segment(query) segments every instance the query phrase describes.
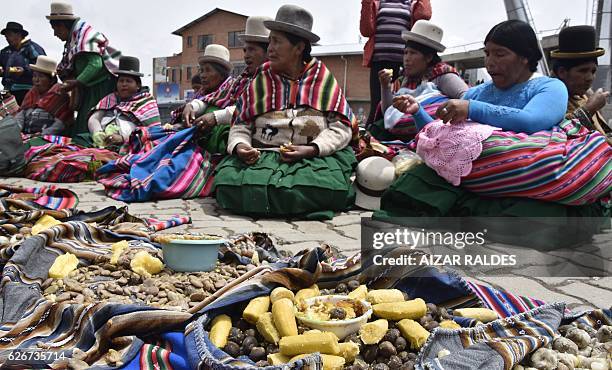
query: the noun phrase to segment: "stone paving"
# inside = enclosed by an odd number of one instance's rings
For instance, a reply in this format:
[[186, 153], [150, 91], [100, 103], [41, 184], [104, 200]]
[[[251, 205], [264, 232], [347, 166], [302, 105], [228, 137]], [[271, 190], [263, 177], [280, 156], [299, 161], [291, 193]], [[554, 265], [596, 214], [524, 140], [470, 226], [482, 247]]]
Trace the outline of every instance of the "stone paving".
[[[360, 251], [360, 218], [371, 216], [372, 212], [354, 211], [338, 214], [332, 221], [296, 221], [277, 219], [253, 219], [248, 217], [233, 215], [219, 208], [213, 198], [188, 200], [170, 200], [129, 204], [130, 213], [136, 216], [164, 219], [175, 214], [192, 217], [192, 224], [171, 229], [170, 232], [180, 231], [209, 233], [225, 237], [233, 234], [256, 231], [270, 233], [279, 248], [296, 252], [325, 243], [336, 248], [344, 254], [350, 255]], [[573, 309], [610, 307], [612, 303], [612, 276], [597, 278], [534, 277], [530, 268], [521, 268], [503, 275], [471, 277], [466, 277], [471, 280], [503, 288], [516, 294], [538, 298], [548, 302], [564, 301]], [[102, 186], [93, 182], [72, 184], [56, 184], [77, 192], [80, 200], [78, 208], [84, 211], [93, 211], [102, 209], [108, 206], [123, 206], [128, 204], [106, 197]], [[24, 179], [14, 178], [0, 179], [0, 183], [24, 186], [36, 186], [42, 183]], [[608, 237], [602, 244], [602, 254], [597, 256], [608, 263], [612, 262], [612, 244]]]

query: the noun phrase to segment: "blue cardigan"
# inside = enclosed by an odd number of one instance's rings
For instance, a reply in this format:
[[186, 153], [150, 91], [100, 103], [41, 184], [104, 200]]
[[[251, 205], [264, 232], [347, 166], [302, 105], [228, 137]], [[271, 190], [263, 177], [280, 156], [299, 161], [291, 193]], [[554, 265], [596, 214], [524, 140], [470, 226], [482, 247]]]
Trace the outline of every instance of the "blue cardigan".
[[[567, 87], [558, 79], [546, 77], [536, 77], [505, 90], [499, 89], [490, 81], [472, 88], [462, 98], [469, 101], [469, 107], [468, 118], [473, 121], [501, 128], [508, 131], [521, 132], [530, 134], [536, 132], [550, 129], [562, 121], [566, 112], [568, 97]], [[419, 111], [414, 116], [415, 120], [419, 129], [434, 120], [420, 107]]]

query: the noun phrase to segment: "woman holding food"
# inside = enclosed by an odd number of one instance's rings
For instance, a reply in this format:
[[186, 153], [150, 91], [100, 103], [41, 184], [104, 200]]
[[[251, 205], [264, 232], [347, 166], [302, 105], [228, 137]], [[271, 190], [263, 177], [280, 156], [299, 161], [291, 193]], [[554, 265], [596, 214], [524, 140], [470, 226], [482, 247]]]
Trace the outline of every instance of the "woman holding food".
[[304, 9], [293, 5], [284, 5], [279, 10], [274, 21], [263, 22], [270, 31], [269, 62], [264, 63], [237, 102], [235, 118], [229, 134], [228, 153], [233, 154], [218, 165], [213, 186], [218, 204], [225, 209], [242, 214], [278, 216], [301, 215], [309, 217], [331, 217], [331, 211], [345, 210], [352, 203], [353, 197], [349, 178], [356, 163], [354, 154], [348, 145], [356, 134], [356, 120], [335, 78], [322, 62], [310, 56], [311, 44], [320, 38], [311, 31], [313, 20], [312, 15]]

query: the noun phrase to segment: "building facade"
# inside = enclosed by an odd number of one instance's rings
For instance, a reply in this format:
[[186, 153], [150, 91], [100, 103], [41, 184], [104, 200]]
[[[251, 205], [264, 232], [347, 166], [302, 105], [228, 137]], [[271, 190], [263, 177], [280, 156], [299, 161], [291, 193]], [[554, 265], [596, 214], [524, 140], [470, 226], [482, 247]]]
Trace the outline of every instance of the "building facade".
[[[182, 51], [172, 56], [154, 59], [154, 70], [165, 70], [162, 74], [164, 81], [154, 80], [156, 94], [158, 83], [178, 84], [180, 93], [179, 99], [184, 99], [186, 92], [191, 91], [191, 77], [198, 73], [199, 66], [198, 61], [199, 57], [203, 55], [205, 47], [210, 44], [219, 44], [228, 48], [230, 52], [230, 60], [234, 66], [234, 74], [239, 74], [244, 67], [242, 45], [237, 36], [244, 33], [247, 16], [218, 8], [216, 8], [201, 17], [187, 24], [172, 33], [182, 38]], [[166, 65], [161, 67], [155, 65], [160, 60], [164, 60]]]

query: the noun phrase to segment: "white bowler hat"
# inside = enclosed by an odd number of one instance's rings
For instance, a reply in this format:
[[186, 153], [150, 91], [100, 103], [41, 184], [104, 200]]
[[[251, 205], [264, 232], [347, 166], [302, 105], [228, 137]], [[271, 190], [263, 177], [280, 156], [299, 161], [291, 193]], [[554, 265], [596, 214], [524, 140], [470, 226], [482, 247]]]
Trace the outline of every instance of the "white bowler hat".
[[296, 5], [287, 4], [280, 7], [274, 20], [268, 20], [263, 22], [268, 29], [289, 33], [305, 39], [311, 43], [315, 43], [319, 41], [320, 37], [312, 32], [313, 21], [313, 17], [311, 13], [305, 9]]
[[387, 188], [392, 184], [395, 179], [395, 166], [388, 160], [381, 157], [375, 156], [366, 158], [359, 163], [357, 167], [354, 185], [356, 193], [356, 199], [355, 204], [361, 208], [369, 210], [379, 210], [382, 195]]
[[50, 6], [50, 15], [45, 17], [49, 20], [73, 20], [79, 18], [74, 15], [73, 9], [71, 4], [67, 2], [58, 1], [56, 2], [52, 2]]
[[230, 61], [230, 53], [228, 49], [222, 45], [216, 44], [211, 44], [206, 46], [204, 53], [205, 54], [198, 59], [199, 64], [208, 63], [216, 63], [221, 65], [229, 71], [233, 70], [233, 66]]
[[265, 27], [264, 22], [273, 20], [272, 18], [265, 16], [249, 16], [246, 21], [246, 26], [245, 33], [237, 37], [243, 41], [252, 42], [261, 42], [268, 43], [269, 41], [268, 37], [269, 37], [270, 30]]
[[443, 52], [446, 48], [441, 42], [443, 37], [443, 29], [428, 20], [418, 20], [413, 24], [411, 31], [406, 31], [402, 32], [402, 38], [406, 41], [413, 41], [431, 48], [439, 52]]
[[40, 72], [48, 74], [55, 77], [57, 66], [57, 62], [53, 59], [47, 56], [42, 55], [37, 57], [36, 64], [29, 64], [31, 70]]

